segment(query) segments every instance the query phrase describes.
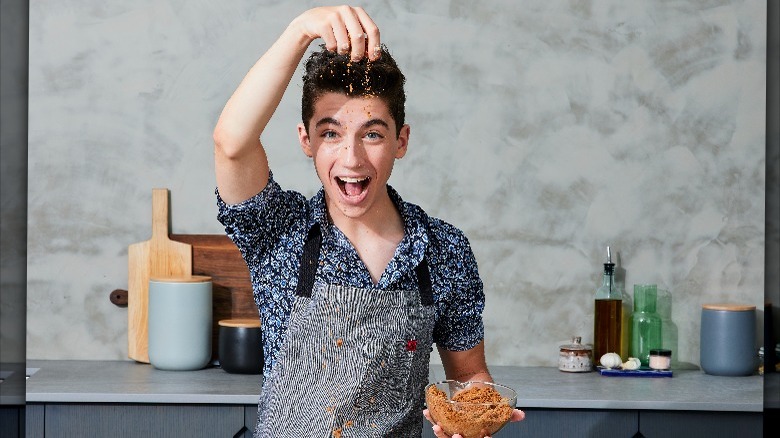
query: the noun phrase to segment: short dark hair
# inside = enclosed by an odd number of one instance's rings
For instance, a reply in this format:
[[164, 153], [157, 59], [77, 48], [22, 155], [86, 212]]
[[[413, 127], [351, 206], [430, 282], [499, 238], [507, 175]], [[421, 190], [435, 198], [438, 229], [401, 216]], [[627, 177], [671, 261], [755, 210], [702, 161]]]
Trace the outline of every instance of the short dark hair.
[[372, 62], [365, 58], [358, 61], [352, 61], [348, 54], [341, 55], [327, 50], [323, 44], [321, 50], [312, 53], [305, 63], [305, 71], [303, 77], [302, 106], [302, 121], [308, 133], [308, 125], [314, 114], [315, 102], [325, 93], [334, 92], [351, 96], [362, 96], [379, 97], [385, 102], [396, 125], [396, 135], [399, 135], [405, 119], [405, 93], [404, 89], [405, 77], [384, 45], [380, 47], [381, 52], [380, 57]]

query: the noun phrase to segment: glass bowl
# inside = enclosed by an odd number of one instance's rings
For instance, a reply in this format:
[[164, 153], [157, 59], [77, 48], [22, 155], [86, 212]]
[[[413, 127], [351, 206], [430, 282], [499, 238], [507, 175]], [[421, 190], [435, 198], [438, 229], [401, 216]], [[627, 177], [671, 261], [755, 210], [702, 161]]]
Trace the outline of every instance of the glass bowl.
[[517, 402], [516, 391], [509, 387], [495, 383], [475, 381], [461, 382], [454, 380], [445, 380], [428, 384], [425, 389], [425, 400], [431, 419], [442, 427], [443, 431], [449, 435], [457, 433], [466, 438], [482, 438], [486, 436], [491, 436], [503, 428], [510, 419]]

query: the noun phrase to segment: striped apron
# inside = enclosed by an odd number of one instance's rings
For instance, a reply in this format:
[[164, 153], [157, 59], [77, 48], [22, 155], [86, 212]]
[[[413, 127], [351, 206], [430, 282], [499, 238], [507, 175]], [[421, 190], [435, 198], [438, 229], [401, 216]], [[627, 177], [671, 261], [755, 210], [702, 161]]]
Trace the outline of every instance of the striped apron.
[[306, 240], [297, 289], [287, 333], [276, 364], [263, 384], [259, 404], [255, 438], [398, 437], [418, 437], [422, 434], [424, 389], [428, 381], [434, 314], [430, 274], [424, 257], [416, 269], [419, 290], [385, 291], [314, 283], [321, 242], [320, 226], [314, 225]]

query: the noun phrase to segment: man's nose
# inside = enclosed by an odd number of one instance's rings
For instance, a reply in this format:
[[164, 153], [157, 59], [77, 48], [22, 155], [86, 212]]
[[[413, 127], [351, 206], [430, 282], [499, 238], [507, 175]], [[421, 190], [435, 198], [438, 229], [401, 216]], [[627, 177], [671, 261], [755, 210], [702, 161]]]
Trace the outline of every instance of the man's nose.
[[348, 137], [345, 141], [342, 146], [341, 154], [345, 164], [352, 165], [358, 165], [361, 161], [363, 157], [363, 149], [362, 140], [359, 138]]

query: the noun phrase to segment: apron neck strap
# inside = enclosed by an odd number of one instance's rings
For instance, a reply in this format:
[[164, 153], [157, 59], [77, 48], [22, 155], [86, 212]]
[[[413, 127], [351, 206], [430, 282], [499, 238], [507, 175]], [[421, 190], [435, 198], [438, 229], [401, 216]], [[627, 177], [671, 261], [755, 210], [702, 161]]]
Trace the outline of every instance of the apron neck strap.
[[423, 257], [419, 264], [416, 266], [415, 271], [417, 275], [419, 291], [420, 291], [420, 300], [422, 305], [434, 305], [432, 284], [430, 274], [425, 255]]
[[313, 287], [318, 264], [320, 250], [322, 237], [319, 224], [315, 222], [309, 230], [303, 249], [303, 255], [300, 263], [298, 281], [296, 289], [296, 296], [311, 297]]

